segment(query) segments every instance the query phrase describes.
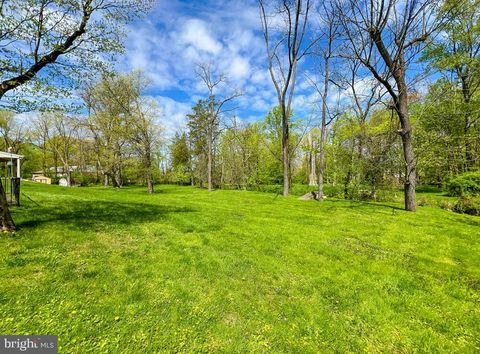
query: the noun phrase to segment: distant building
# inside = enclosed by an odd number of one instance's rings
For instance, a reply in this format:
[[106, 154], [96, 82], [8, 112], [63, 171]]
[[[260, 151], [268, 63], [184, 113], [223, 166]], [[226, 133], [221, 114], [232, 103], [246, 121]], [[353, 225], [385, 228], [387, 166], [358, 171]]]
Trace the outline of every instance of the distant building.
[[88, 165], [82, 166], [73, 165], [68, 167], [68, 171], [64, 166], [56, 166], [48, 167], [46, 171], [48, 175], [54, 175], [58, 177], [67, 177], [68, 173], [67, 172], [71, 173], [78, 172], [85, 174], [93, 174], [97, 172], [97, 170], [96, 166], [92, 165]]
[[51, 184], [51, 178], [47, 177], [43, 175], [43, 171], [37, 171], [32, 174], [32, 181], [34, 182], [47, 184]]

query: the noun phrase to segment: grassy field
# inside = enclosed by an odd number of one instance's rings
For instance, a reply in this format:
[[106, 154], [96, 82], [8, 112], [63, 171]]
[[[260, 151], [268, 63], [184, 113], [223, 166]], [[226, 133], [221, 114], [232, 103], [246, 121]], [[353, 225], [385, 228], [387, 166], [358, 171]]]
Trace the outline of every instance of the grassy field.
[[480, 218], [457, 214], [432, 206], [419, 207], [417, 214], [404, 212], [396, 205], [327, 200], [323, 203], [278, 197], [273, 194], [235, 191], [206, 191], [190, 187], [158, 186], [156, 194], [149, 197], [139, 186], [117, 190], [96, 187], [70, 188], [23, 183], [23, 205], [12, 212], [20, 230], [13, 234], [0, 234], [0, 334], [53, 334], [59, 337], [60, 352], [77, 353], [234, 352], [450, 352], [467, 353], [480, 352]]

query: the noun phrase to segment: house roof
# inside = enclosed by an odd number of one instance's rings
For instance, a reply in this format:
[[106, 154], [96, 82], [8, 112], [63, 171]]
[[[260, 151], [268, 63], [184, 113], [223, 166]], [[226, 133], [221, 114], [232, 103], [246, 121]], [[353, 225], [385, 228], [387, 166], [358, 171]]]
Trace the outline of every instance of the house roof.
[[23, 155], [15, 154], [8, 152], [0, 151], [0, 161], [7, 161], [13, 159], [21, 159], [25, 156]]

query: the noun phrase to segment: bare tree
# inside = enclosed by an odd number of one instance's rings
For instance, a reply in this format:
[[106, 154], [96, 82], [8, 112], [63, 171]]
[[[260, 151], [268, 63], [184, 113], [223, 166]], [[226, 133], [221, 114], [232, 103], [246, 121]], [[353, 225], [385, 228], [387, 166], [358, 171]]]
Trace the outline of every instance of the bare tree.
[[[269, 72], [276, 91], [282, 118], [282, 150], [283, 172], [283, 195], [288, 196], [290, 188], [290, 147], [289, 138], [291, 107], [296, 81], [298, 62], [308, 53], [310, 48], [314, 45], [315, 41], [307, 42], [305, 38], [311, 4], [310, 0], [280, 1], [273, 14], [267, 13], [267, 6], [264, 0], [259, 0], [260, 15], [266, 48]], [[279, 29], [271, 22], [280, 18], [283, 24]]]
[[315, 81], [311, 81], [313, 86], [321, 98], [321, 113], [320, 136], [318, 150], [319, 148], [318, 175], [318, 194], [317, 199], [321, 202], [324, 198], [324, 189], [325, 155], [326, 130], [328, 125], [333, 120], [333, 116], [329, 113], [328, 103], [330, 76], [330, 70], [331, 60], [334, 54], [334, 43], [338, 34], [338, 25], [330, 10], [328, 9], [326, 3], [323, 6], [323, 12], [324, 22], [322, 27], [324, 28], [323, 32], [319, 38], [323, 38], [324, 46], [320, 51], [323, 67], [323, 89], [318, 86]]
[[[359, 130], [356, 137], [357, 143], [355, 147], [353, 144], [352, 149], [356, 147], [357, 151], [356, 155], [360, 163], [363, 159], [366, 134], [366, 124], [367, 120], [375, 106], [380, 103], [381, 99], [386, 93], [379, 82], [366, 73], [362, 72], [362, 63], [349, 55], [349, 46], [344, 46], [338, 51], [345, 54], [339, 54], [343, 58], [344, 70], [336, 72], [331, 81], [340, 89], [347, 93], [351, 101], [349, 105], [351, 110], [353, 111], [358, 122]], [[354, 154], [352, 150], [349, 167], [344, 182], [344, 197], [349, 199], [349, 186], [354, 176], [353, 172]], [[357, 168], [357, 180], [361, 180], [363, 171], [362, 168]]]
[[63, 165], [62, 172], [67, 182], [67, 186], [71, 186], [72, 182], [70, 160], [71, 162], [72, 149], [75, 142], [75, 137], [74, 135], [77, 130], [78, 124], [77, 119], [62, 112], [53, 112], [51, 115], [51, 120], [53, 124], [53, 136], [49, 138], [57, 141], [53, 144], [51, 144], [54, 151], [60, 159]]
[[435, 0], [337, 0], [335, 9], [343, 29], [346, 39], [349, 43], [355, 59], [359, 60], [384, 87], [391, 97], [393, 103], [392, 107], [399, 118], [400, 128], [398, 132], [402, 140], [404, 158], [405, 162], [405, 209], [409, 211], [416, 211], [416, 162], [412, 140], [412, 129], [408, 109], [408, 96], [411, 89], [407, 80], [407, 75], [410, 65], [421, 49], [422, 45], [438, 27], [440, 19], [435, 17], [435, 8], [439, 2]]
[[214, 143], [218, 133], [216, 133], [214, 127], [219, 125], [221, 116], [226, 112], [234, 110], [234, 108], [227, 108], [228, 103], [241, 95], [241, 92], [237, 91], [222, 96], [218, 94], [218, 90], [222, 84], [226, 84], [226, 78], [224, 74], [215, 74], [211, 63], [202, 63], [197, 65], [197, 74], [201, 79], [207, 88], [209, 97], [207, 101], [208, 105], [207, 112], [206, 128], [207, 158], [207, 181], [208, 191], [212, 191], [213, 187], [212, 178]]
[[145, 178], [147, 186], [147, 191], [150, 195], [154, 193], [153, 178], [153, 154], [155, 149], [159, 143], [159, 137], [160, 129], [155, 120], [159, 115], [157, 104], [153, 99], [149, 99], [139, 97], [133, 102], [131, 122], [132, 126], [130, 130], [130, 135], [134, 146], [141, 158], [145, 171]]
[[5, 151], [9, 151], [16, 154], [19, 153], [22, 144], [25, 140], [26, 136], [26, 130], [21, 122], [18, 121], [18, 116], [16, 116], [14, 112], [6, 110], [0, 110], [0, 134], [3, 139], [3, 147]]
[[50, 134], [51, 136], [52, 124], [50, 115], [46, 114], [40, 114], [33, 122], [31, 132], [30, 130], [30, 135], [32, 142], [38, 146], [42, 152], [42, 170], [45, 175], [47, 171], [47, 156]]
[[318, 181], [316, 170], [317, 169], [316, 154], [316, 142], [314, 139], [312, 130], [310, 130], [307, 134], [307, 142], [308, 152], [307, 157], [309, 168], [309, 186], [316, 186]]

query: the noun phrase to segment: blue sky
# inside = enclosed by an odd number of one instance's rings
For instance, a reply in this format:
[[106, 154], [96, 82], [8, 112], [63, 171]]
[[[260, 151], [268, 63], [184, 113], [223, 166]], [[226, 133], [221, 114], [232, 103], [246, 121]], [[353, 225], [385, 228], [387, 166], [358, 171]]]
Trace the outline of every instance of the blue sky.
[[[156, 98], [163, 111], [162, 122], [167, 130], [173, 131], [180, 130], [184, 125], [186, 114], [199, 98], [205, 97], [206, 91], [195, 71], [196, 63], [212, 62], [219, 71], [227, 75], [230, 88], [240, 88], [245, 94], [237, 100], [237, 116], [244, 121], [263, 119], [268, 111], [276, 104], [276, 94], [267, 69], [265, 47], [261, 29], [257, 1], [169, 1], [159, 0], [147, 17], [129, 26], [126, 44], [127, 51], [120, 64], [123, 70], [141, 69], [152, 79], [151, 87], [147, 94]], [[303, 113], [310, 90], [299, 80], [295, 104], [302, 107]]]
[[[126, 55], [120, 58], [120, 70], [142, 69], [151, 79], [151, 87], [146, 94], [155, 97], [163, 111], [161, 122], [168, 134], [184, 129], [185, 125], [185, 116], [200, 98], [205, 98], [207, 94], [206, 89], [195, 71], [197, 63], [213, 63], [219, 73], [223, 73], [228, 77], [230, 89], [240, 88], [245, 94], [236, 100], [236, 116], [246, 122], [264, 119], [268, 111], [277, 104], [276, 94], [268, 70], [264, 41], [257, 0], [186, 1], [176, 0], [157, 0], [156, 4], [146, 17], [129, 26], [127, 31], [126, 48]], [[314, 63], [319, 60], [312, 57], [307, 57], [299, 65], [293, 105], [294, 118], [303, 120], [306, 125], [314, 126], [319, 123], [319, 97], [315, 92], [305, 74], [318, 81], [320, 89], [322, 80], [321, 70]], [[345, 104], [352, 98], [349, 90], [340, 90], [335, 85], [331, 85], [327, 102], [332, 109], [341, 101], [346, 110]], [[369, 72], [363, 69], [362, 78], [358, 78], [355, 86], [358, 94], [369, 93], [373, 79]], [[308, 23], [315, 29], [321, 28], [323, 24], [316, 11], [311, 10]], [[332, 71], [343, 72], [342, 64], [333, 64]], [[416, 85], [417, 89], [425, 91], [425, 85]], [[421, 65], [411, 64], [414, 68], [421, 71]], [[304, 40], [309, 40], [308, 33]]]

